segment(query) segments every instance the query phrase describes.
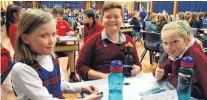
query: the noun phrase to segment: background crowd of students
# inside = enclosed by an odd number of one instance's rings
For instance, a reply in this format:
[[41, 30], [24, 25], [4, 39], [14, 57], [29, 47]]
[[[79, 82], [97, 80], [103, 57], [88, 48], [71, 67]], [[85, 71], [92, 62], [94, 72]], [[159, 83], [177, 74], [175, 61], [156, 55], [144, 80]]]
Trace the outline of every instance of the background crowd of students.
[[[108, 73], [110, 73], [109, 66], [112, 60], [119, 60], [124, 61], [124, 47], [130, 44], [133, 48], [134, 59], [135, 58], [132, 72], [132, 76], [139, 74], [142, 68], [137, 51], [136, 43], [133, 41], [133, 37], [142, 30], [150, 31], [160, 33], [163, 41], [163, 46], [169, 57], [169, 58], [165, 65], [160, 69], [156, 68], [153, 73], [157, 79], [164, 79], [168, 78], [175, 88], [177, 80], [171, 80], [172, 79], [177, 77], [177, 70], [172, 69], [173, 66], [179, 69], [180, 65], [172, 64], [171, 61], [177, 61], [178, 64], [180, 60], [175, 60], [176, 56], [182, 58], [184, 54], [194, 57], [195, 61], [195, 80], [193, 83], [194, 90], [192, 92], [192, 96], [199, 98], [207, 98], [207, 92], [206, 81], [200, 81], [205, 79], [205, 73], [207, 73], [207, 58], [202, 49], [202, 44], [194, 40], [192, 28], [202, 28], [203, 22], [207, 17], [207, 13], [203, 12], [179, 12], [176, 16], [176, 18], [172, 18], [164, 9], [162, 13], [146, 12], [144, 8], [139, 11], [135, 11], [133, 16], [129, 24], [134, 25], [130, 36], [127, 35], [120, 32], [121, 25], [124, 24], [124, 18], [127, 14], [124, 13], [126, 9], [123, 6], [116, 2], [107, 2], [103, 7], [99, 16], [94, 5], [93, 4], [92, 8], [83, 10], [73, 10], [73, 11], [56, 6], [52, 9], [43, 8], [40, 10], [33, 10], [22, 11], [22, 7], [15, 5], [9, 5], [5, 13], [5, 16], [1, 16], [2, 21], [1, 22], [3, 27], [5, 18], [6, 32], [7, 36], [10, 38], [11, 44], [15, 52], [14, 61], [9, 54], [3, 60], [13, 61], [14, 65], [12, 72], [12, 78], [14, 89], [19, 99], [62, 98], [62, 92], [70, 93], [73, 92], [84, 92], [95, 93], [85, 99], [89, 100], [94, 99], [99, 99], [103, 96], [97, 93], [96, 87], [92, 86], [77, 86], [69, 84], [62, 79], [59, 66], [55, 56], [51, 56], [53, 53], [54, 46], [71, 44], [67, 42], [61, 42], [56, 39], [60, 36], [78, 36], [84, 38], [84, 43], [76, 63], [74, 65], [74, 52], [66, 52], [62, 53], [55, 52], [59, 57], [68, 56], [68, 68], [70, 68], [70, 80], [77, 83], [81, 78], [85, 80], [90, 80], [106, 78], [108, 77]], [[53, 78], [57, 78], [58, 79], [42, 85], [40, 84], [46, 80], [50, 80]], [[84, 26], [82, 35], [78, 33], [82, 30], [82, 26]], [[186, 45], [183, 48], [179, 47], [182, 43]], [[194, 55], [199, 54], [202, 60], [197, 59], [201, 59]], [[5, 62], [3, 66], [7, 66], [9, 62]], [[2, 50], [7, 51], [4, 47], [1, 46]], [[28, 81], [26, 77], [31, 77]], [[199, 49], [199, 52], [198, 52], [194, 49]], [[35, 93], [40, 90], [42, 92]], [[174, 28], [176, 32], [172, 31]], [[2, 9], [2, 15], [4, 13]], [[71, 18], [67, 16], [72, 16]], [[51, 91], [53, 90], [58, 92]]]

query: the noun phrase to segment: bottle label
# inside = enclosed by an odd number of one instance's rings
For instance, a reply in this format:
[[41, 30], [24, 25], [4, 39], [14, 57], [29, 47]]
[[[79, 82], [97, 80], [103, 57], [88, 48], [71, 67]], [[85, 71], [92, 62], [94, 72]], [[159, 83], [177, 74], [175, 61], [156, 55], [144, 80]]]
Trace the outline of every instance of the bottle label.
[[188, 91], [189, 87], [191, 83], [191, 75], [183, 74], [184, 73], [179, 73], [178, 82], [179, 83], [178, 86], [179, 89], [184, 91]]
[[190, 75], [185, 74], [181, 73], [179, 73], [179, 76], [186, 77], [190, 78]]

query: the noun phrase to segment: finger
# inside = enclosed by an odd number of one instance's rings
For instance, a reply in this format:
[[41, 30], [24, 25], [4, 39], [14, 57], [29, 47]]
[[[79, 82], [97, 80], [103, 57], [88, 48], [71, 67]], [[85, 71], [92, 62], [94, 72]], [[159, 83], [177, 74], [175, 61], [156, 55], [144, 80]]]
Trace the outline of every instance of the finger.
[[162, 69], [156, 69], [156, 72], [163, 73], [164, 73], [164, 70]]
[[97, 92], [98, 92], [98, 88], [97, 88], [94, 86], [90, 86], [92, 91], [94, 92], [92, 93]]

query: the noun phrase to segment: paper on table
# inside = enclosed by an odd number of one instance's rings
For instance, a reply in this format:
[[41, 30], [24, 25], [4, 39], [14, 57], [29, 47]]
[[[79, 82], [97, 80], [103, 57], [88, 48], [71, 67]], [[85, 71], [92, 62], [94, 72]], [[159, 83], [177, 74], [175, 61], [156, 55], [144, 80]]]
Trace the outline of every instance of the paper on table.
[[169, 91], [163, 92], [156, 94], [152, 94], [147, 96], [143, 96], [141, 100], [178, 100], [177, 91], [175, 90], [171, 90]]
[[74, 36], [61, 36], [59, 37], [61, 42], [68, 41], [77, 41], [78, 39]]

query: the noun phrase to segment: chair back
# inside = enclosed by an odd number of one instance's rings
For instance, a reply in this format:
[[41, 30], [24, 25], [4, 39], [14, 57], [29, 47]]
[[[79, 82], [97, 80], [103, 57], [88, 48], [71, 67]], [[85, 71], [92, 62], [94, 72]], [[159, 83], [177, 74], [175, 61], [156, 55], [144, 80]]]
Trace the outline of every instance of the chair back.
[[150, 50], [157, 52], [163, 52], [164, 51], [161, 45], [161, 34], [156, 32], [143, 31], [143, 35], [144, 45], [145, 49]]

